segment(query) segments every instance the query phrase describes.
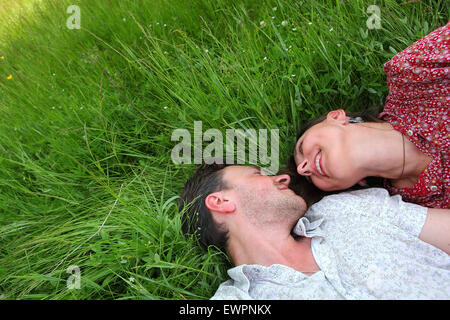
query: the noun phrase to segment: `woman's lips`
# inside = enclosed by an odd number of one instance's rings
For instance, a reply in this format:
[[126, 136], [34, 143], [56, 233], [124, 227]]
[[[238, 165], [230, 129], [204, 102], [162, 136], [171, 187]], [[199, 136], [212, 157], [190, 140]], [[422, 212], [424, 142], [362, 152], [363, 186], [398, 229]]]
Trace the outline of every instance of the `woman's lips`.
[[316, 156], [314, 160], [314, 166], [313, 166], [317, 174], [318, 174], [321, 176], [327, 177], [327, 176], [324, 171], [322, 165], [322, 154], [320, 150], [316, 155]]

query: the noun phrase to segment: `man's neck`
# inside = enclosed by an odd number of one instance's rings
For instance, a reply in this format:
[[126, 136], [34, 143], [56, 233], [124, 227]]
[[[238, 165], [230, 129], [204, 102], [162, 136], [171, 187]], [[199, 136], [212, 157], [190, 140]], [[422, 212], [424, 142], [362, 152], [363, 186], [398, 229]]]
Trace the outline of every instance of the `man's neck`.
[[262, 232], [245, 232], [238, 235], [231, 235], [229, 243], [229, 252], [233, 261], [236, 266], [244, 264], [256, 264], [264, 266], [269, 266], [275, 264], [285, 265], [303, 273], [310, 275], [320, 270], [314, 259], [311, 248], [311, 238], [303, 237], [296, 239], [289, 234], [286, 236], [281, 237], [277, 235], [260, 231]]

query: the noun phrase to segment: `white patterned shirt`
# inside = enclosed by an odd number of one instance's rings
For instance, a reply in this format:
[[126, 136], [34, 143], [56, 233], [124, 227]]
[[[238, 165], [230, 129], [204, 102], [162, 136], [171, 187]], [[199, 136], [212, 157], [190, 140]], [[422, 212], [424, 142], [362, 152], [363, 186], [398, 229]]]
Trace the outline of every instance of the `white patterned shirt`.
[[428, 209], [412, 203], [402, 202], [400, 195], [390, 196], [385, 189], [373, 188], [327, 196], [312, 206], [298, 222], [294, 229], [295, 234], [312, 238], [311, 245], [312, 252], [320, 271], [308, 276], [289, 267], [277, 264], [266, 267], [258, 265], [239, 265], [227, 271], [231, 279], [221, 284], [212, 299], [446, 299], [450, 299], [450, 256], [443, 251], [422, 241], [418, 237], [425, 222]]

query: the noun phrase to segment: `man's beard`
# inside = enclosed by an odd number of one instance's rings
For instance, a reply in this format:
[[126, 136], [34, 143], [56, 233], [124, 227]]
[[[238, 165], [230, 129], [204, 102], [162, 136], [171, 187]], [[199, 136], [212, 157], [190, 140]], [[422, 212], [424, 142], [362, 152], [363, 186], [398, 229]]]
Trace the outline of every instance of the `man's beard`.
[[246, 214], [250, 221], [256, 225], [283, 224], [294, 224], [305, 214], [306, 208], [306, 204], [304, 200], [298, 196], [295, 196], [288, 191], [280, 191], [283, 193], [276, 192], [275, 194], [269, 193], [262, 197], [252, 190], [239, 190], [239, 196], [241, 200], [242, 211]]

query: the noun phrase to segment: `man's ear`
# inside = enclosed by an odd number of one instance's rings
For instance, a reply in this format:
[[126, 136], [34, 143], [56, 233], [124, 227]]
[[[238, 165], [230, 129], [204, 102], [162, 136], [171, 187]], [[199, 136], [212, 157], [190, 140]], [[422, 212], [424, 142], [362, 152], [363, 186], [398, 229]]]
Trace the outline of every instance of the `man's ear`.
[[236, 210], [236, 206], [234, 202], [231, 197], [222, 192], [216, 192], [208, 195], [205, 200], [205, 204], [207, 208], [211, 211], [213, 211], [221, 213], [232, 213]]
[[347, 117], [345, 111], [342, 109], [337, 109], [339, 110], [334, 110], [329, 112], [327, 115], [327, 120], [332, 120], [337, 121], [343, 124], [346, 124], [349, 117]]

